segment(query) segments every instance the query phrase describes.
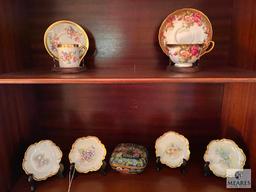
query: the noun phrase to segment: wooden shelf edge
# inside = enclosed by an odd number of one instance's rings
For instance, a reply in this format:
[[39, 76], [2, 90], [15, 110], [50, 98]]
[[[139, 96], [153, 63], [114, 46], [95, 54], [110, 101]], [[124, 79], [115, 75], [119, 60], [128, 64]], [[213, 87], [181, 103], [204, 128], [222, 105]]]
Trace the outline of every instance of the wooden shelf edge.
[[213, 68], [207, 67], [209, 68], [204, 68], [200, 71], [195, 73], [177, 73], [162, 69], [140, 69], [135, 71], [131, 69], [121, 69], [117, 70], [113, 69], [91, 69], [86, 71], [82, 73], [72, 74], [67, 74], [55, 73], [50, 71], [37, 69], [27, 70], [19, 72], [0, 74], [0, 84], [128, 84], [151, 83], [256, 83], [256, 71], [250, 71], [232, 67], [223, 67]]
[[70, 78], [72, 79], [64, 78], [66, 79], [62, 78], [61, 79], [57, 78], [27, 78], [29, 79], [22, 78], [24, 79], [18, 78], [11, 78], [7, 79], [0, 79], [0, 84], [137, 84], [144, 83], [148, 84], [155, 83], [256, 83], [256, 78], [107, 78], [93, 79], [95, 78], [87, 79], [78, 79]]

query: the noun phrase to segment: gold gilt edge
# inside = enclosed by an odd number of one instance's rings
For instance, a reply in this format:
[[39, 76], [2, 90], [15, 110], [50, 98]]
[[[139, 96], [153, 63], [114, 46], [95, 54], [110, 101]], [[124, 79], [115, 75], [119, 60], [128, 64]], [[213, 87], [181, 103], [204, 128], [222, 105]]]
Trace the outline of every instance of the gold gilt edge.
[[58, 60], [58, 57], [57, 57], [53, 54], [52, 53], [48, 48], [47, 43], [47, 35], [50, 30], [57, 25], [61, 23], [68, 23], [72, 25], [74, 25], [79, 29], [80, 29], [84, 37], [86, 46], [86, 50], [82, 56], [81, 59], [83, 59], [87, 52], [89, 48], [89, 39], [87, 34], [83, 28], [78, 24], [72, 21], [68, 20], [61, 20], [57, 21], [53, 23], [49, 26], [48, 27], [45, 32], [44, 35], [44, 45], [49, 55], [56, 60]]

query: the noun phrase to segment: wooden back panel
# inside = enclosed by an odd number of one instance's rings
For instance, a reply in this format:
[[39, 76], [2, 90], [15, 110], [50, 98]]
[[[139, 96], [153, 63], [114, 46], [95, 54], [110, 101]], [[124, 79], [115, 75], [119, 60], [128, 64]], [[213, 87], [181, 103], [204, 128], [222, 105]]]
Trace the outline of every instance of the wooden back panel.
[[[39, 102], [38, 109], [38, 134], [40, 139], [44, 138], [48, 138], [52, 139], [58, 143], [67, 154], [70, 149], [72, 144], [78, 137], [93, 135], [98, 136], [106, 144], [107, 148], [111, 150], [116, 145], [121, 142], [133, 142], [145, 145], [154, 153], [154, 144], [157, 137], [170, 130], [176, 131], [184, 135], [190, 139], [190, 143], [192, 147], [199, 147], [204, 149], [209, 140], [220, 136], [220, 117], [223, 86], [218, 84], [207, 85], [181, 84], [172, 84], [144, 85], [140, 85], [60, 85], [40, 86], [37, 91], [38, 96], [37, 101]], [[199, 148], [193, 148], [197, 151]]]
[[216, 41], [216, 48], [209, 54], [203, 57], [201, 63], [205, 65], [224, 65], [228, 64], [231, 39], [232, 11], [232, 0], [220, 1], [222, 0], [208, 0], [210, 1], [198, 0], [194, 1], [188, 0], [173, 1], [167, 0], [156, 1], [144, 0], [137, 0], [133, 1], [125, 0], [86, 0], [74, 0], [66, 2], [59, 0], [31, 1], [28, 8], [29, 22], [29, 34], [32, 58], [31, 63], [32, 66], [45, 67], [49, 68], [54, 64], [52, 60], [45, 50], [43, 42], [43, 35], [48, 26], [55, 21], [64, 19], [68, 19], [78, 23], [87, 30], [90, 40], [90, 50], [86, 57], [87, 66], [95, 68], [122, 68], [126, 67], [131, 68], [147, 68], [162, 67], [168, 65], [168, 57], [162, 52], [158, 43], [158, 31], [161, 23], [168, 14], [180, 8], [191, 7], [201, 10], [209, 17], [212, 23], [214, 32], [213, 40]]

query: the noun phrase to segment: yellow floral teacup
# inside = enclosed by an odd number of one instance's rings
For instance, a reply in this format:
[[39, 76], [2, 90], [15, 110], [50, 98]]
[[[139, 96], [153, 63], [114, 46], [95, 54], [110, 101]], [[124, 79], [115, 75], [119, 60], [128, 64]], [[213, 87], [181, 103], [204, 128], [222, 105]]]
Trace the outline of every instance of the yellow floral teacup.
[[177, 67], [192, 67], [195, 62], [203, 55], [211, 51], [214, 47], [214, 43], [215, 42], [211, 41], [211, 46], [209, 49], [205, 50], [204, 49], [204, 44], [167, 44], [169, 56], [171, 60], [175, 65]]
[[59, 44], [57, 47], [58, 52], [59, 66], [59, 67], [64, 68], [70, 68], [79, 67], [82, 59], [80, 52], [85, 48], [83, 47], [79, 47], [79, 45], [77, 44]]

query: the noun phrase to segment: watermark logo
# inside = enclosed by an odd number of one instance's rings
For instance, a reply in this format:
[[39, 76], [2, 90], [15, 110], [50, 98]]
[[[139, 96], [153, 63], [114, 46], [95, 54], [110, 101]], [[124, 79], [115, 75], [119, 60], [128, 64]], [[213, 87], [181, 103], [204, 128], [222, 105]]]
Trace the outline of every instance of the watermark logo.
[[229, 188], [251, 188], [251, 169], [228, 169], [227, 172], [227, 177], [228, 175], [226, 182], [226, 187]]

